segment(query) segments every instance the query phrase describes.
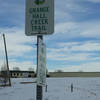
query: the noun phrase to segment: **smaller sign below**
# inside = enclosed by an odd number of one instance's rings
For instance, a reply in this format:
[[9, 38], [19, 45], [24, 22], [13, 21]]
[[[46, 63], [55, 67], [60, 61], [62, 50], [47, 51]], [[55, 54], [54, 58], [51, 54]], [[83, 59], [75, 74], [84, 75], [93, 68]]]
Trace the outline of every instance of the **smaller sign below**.
[[38, 69], [37, 73], [38, 71], [37, 76], [37, 84], [40, 85], [45, 85], [46, 83], [46, 48], [45, 43], [44, 45], [41, 41], [39, 44], [38, 57]]

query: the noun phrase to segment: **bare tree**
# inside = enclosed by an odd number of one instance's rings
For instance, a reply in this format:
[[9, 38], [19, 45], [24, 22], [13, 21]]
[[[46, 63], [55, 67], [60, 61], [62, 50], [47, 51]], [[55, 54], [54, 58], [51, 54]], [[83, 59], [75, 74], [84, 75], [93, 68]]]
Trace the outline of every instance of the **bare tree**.
[[48, 69], [46, 69], [46, 76], [49, 77], [50, 77]]
[[34, 68], [30, 67], [29, 69], [28, 67], [28, 71], [33, 71], [34, 73]]
[[83, 72], [83, 70], [79, 70], [78, 72]]
[[16, 71], [20, 71], [20, 68], [18, 67], [13, 67], [13, 70]]
[[60, 69], [59, 69], [54, 72], [59, 72], [60, 73], [64, 71]]

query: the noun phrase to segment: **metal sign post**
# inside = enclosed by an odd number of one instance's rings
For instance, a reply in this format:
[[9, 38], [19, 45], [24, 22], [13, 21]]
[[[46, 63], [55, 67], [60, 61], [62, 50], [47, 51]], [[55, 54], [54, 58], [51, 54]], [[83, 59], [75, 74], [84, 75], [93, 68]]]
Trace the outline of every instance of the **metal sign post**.
[[36, 100], [42, 100], [43, 98], [43, 87], [38, 85], [37, 84], [37, 88], [36, 91], [37, 89], [36, 96]]
[[26, 0], [26, 9], [25, 13], [26, 11], [25, 24], [25, 33], [28, 37], [29, 36], [37, 35], [37, 83], [36, 94], [37, 92], [36, 96], [36, 100], [42, 100], [43, 96], [42, 98], [42, 93], [43, 89], [42, 91], [43, 85], [47, 84], [46, 83], [46, 48], [44, 44], [43, 43], [43, 35], [49, 35], [54, 33], [54, 0]]

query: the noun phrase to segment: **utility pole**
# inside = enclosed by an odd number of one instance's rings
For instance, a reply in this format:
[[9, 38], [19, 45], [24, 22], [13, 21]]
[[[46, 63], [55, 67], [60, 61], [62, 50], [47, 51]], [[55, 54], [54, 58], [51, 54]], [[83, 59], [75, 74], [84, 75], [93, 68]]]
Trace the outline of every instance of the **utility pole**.
[[5, 34], [3, 34], [3, 37], [5, 50], [6, 62], [7, 68], [7, 72], [9, 80], [9, 86], [11, 86], [10, 74], [8, 61], [7, 49], [6, 44]]
[[[39, 62], [39, 49], [40, 41], [44, 42], [43, 41], [43, 36], [42, 35], [38, 35], [37, 38], [37, 73], [38, 75]], [[42, 86], [37, 84], [36, 91], [36, 100], [42, 100], [43, 98], [43, 87]]]

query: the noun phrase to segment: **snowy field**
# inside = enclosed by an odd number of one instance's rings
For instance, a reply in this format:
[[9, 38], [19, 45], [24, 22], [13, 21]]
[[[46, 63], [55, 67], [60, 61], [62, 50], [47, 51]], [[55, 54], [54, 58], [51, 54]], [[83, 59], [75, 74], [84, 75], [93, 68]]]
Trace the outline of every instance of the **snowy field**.
[[[43, 95], [43, 100], [100, 100], [100, 78], [49, 78], [48, 80], [47, 78], [48, 90], [49, 91], [45, 92], [45, 88], [44, 86]], [[36, 83], [28, 84], [20, 84], [20, 82], [33, 81], [35, 81], [35, 79], [26, 79], [22, 78], [24, 79], [12, 79], [12, 87], [0, 87], [0, 100], [35, 100], [36, 96]], [[70, 89], [72, 82], [73, 84], [73, 88], [74, 86], [73, 92], [71, 92], [71, 87]]]

